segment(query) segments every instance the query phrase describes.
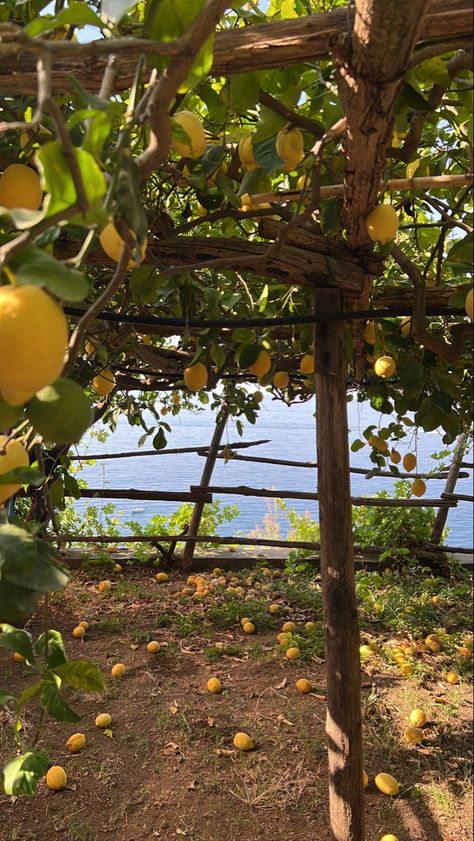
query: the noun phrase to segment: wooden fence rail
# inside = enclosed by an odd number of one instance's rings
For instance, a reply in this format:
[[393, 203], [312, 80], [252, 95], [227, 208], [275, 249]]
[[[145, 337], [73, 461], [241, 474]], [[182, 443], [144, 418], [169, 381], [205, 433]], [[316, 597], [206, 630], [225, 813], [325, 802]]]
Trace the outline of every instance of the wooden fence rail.
[[[80, 460], [84, 461], [91, 460], [103, 460], [147, 456], [154, 456], [184, 454], [196, 453], [205, 457], [209, 449], [209, 445], [198, 446], [177, 448], [171, 448], [159, 450], [128, 451], [117, 453], [85, 454], [68, 455], [69, 460]], [[255, 441], [223, 444], [218, 449], [242, 449], [269, 443], [269, 439], [263, 439]]]
[[[317, 501], [319, 497], [318, 493], [305, 492], [289, 490], [252, 488], [247, 486], [210, 486], [208, 488], [209, 493], [269, 498], [294, 499]], [[396, 499], [380, 497], [352, 497], [352, 505], [356, 506], [379, 507], [457, 507], [457, 499]], [[199, 486], [191, 485], [191, 492], [199, 492]]]
[[[213, 499], [212, 494], [203, 492], [199, 490], [186, 492], [182, 491], [167, 492], [163, 491], [155, 491], [144, 489], [120, 489], [80, 488], [80, 498], [126, 499], [147, 501], [148, 500], [179, 502], [197, 502], [212, 503]], [[68, 497], [72, 494], [66, 494]]]

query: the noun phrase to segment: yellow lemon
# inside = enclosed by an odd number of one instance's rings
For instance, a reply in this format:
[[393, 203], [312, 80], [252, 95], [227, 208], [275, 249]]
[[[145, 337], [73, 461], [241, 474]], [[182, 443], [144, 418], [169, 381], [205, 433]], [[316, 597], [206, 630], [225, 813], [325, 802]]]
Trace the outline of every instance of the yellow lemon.
[[474, 290], [470, 289], [466, 296], [465, 303], [465, 309], [466, 313], [471, 321], [473, 321], [474, 301]]
[[194, 159], [199, 158], [203, 155], [206, 149], [206, 138], [202, 122], [194, 113], [185, 110], [174, 114], [171, 121], [182, 128], [188, 137], [186, 141], [172, 139], [172, 147], [176, 154]]
[[379, 840], [382, 841], [398, 841], [398, 839], [395, 835], [391, 834], [386, 834]]
[[97, 716], [95, 720], [95, 724], [98, 728], [103, 729], [109, 727], [112, 721], [112, 717], [107, 713], [102, 713]]
[[210, 693], [214, 694], [218, 694], [222, 691], [222, 686], [221, 682], [218, 678], [212, 677], [207, 682], [207, 689]]
[[126, 672], [126, 668], [124, 664], [120, 663], [116, 663], [112, 668], [111, 671], [111, 675], [114, 677], [120, 677], [124, 676]]
[[17, 286], [0, 286], [0, 393], [6, 402], [14, 406], [22, 405], [39, 390], [57, 380], [62, 371], [68, 338], [68, 327], [66, 318], [61, 307], [47, 292], [37, 286], [31, 285]]
[[404, 663], [400, 665], [400, 672], [402, 676], [407, 677], [412, 675], [414, 671], [414, 667], [412, 664], [408, 663]]
[[120, 573], [122, 571], [122, 567], [121, 564], [117, 563], [115, 563], [112, 569], [112, 571], [116, 573]]
[[422, 741], [424, 736], [422, 728], [411, 726], [405, 729], [404, 733], [404, 737], [406, 741], [412, 744], [417, 744]]
[[264, 397], [264, 395], [261, 391], [257, 391], [252, 395], [252, 399], [258, 404], [263, 401]]
[[154, 640], [151, 641], [147, 643], [147, 651], [151, 653], [157, 653], [159, 652], [161, 647], [159, 642]]
[[83, 638], [86, 632], [86, 628], [81, 624], [73, 628], [72, 635], [75, 638]]
[[103, 580], [98, 583], [97, 588], [100, 593], [105, 593], [109, 591], [111, 587], [111, 581], [109, 580]]
[[184, 380], [185, 384], [190, 390], [197, 391], [205, 387], [208, 380], [208, 371], [206, 366], [202, 363], [199, 362], [194, 365], [187, 367], [184, 371]]
[[310, 621], [306, 623], [305, 624], [305, 629], [308, 631], [313, 631], [316, 627], [316, 623]]
[[412, 320], [411, 317], [407, 316], [408, 317], [402, 317], [400, 320], [400, 328], [403, 335], [408, 336], [410, 335], [411, 331], [411, 324]]
[[158, 572], [155, 576], [155, 580], [159, 583], [165, 583], [169, 581], [169, 577], [167, 573], [163, 572]]
[[290, 379], [288, 373], [284, 371], [276, 372], [273, 378], [273, 384], [275, 388], [284, 389], [289, 385]]
[[[123, 251], [125, 247], [125, 243], [114, 225], [111, 221], [105, 227], [99, 235], [99, 240], [104, 251], [114, 262], [118, 263], [122, 256]], [[128, 266], [131, 268], [135, 267], [144, 259], [147, 248], [147, 238], [140, 246], [140, 259], [138, 262], [131, 256]], [[131, 240], [135, 241], [136, 237], [133, 231], [129, 230]]]
[[12, 657], [15, 662], [19, 662], [23, 663], [26, 662], [26, 658], [18, 652], [14, 652], [12, 656]]
[[104, 397], [110, 394], [116, 385], [116, 381], [113, 373], [110, 368], [106, 368], [93, 378], [92, 383], [94, 389], [98, 395]]
[[72, 753], [77, 753], [83, 749], [86, 743], [86, 738], [84, 734], [80, 733], [75, 733], [67, 740], [66, 744], [66, 748]]
[[310, 374], [314, 373], [315, 369], [314, 360], [314, 355], [309, 353], [302, 356], [300, 363], [300, 372], [306, 374]]
[[310, 692], [312, 688], [311, 682], [307, 679], [301, 678], [296, 681], [295, 685], [298, 691], [303, 694], [306, 694]]
[[421, 728], [426, 724], [427, 718], [425, 712], [420, 708], [415, 708], [410, 712], [409, 719], [411, 725], [417, 728]]
[[377, 788], [383, 793], [390, 796], [396, 796], [399, 792], [399, 784], [397, 780], [391, 775], [387, 773], [380, 773], [376, 775], [374, 782]]
[[89, 622], [83, 620], [79, 622], [78, 625], [81, 626], [87, 631], [89, 627]]
[[32, 210], [38, 210], [42, 203], [42, 191], [40, 179], [36, 171], [23, 164], [12, 164], [6, 167], [0, 178], [0, 205], [9, 209], [14, 208], [20, 208]]
[[402, 463], [404, 468], [407, 472], [411, 472], [416, 468], [417, 464], [417, 459], [415, 455], [411, 453], [407, 453], [403, 458], [403, 462]]
[[369, 345], [374, 345], [376, 340], [376, 326], [374, 322], [368, 322], [366, 323], [363, 334], [365, 340]]
[[279, 613], [280, 611], [280, 605], [276, 604], [270, 604], [269, 607], [269, 612], [274, 615]]
[[[248, 367], [248, 370], [260, 379], [262, 377], [270, 370], [271, 364], [271, 358], [269, 354], [266, 350], [261, 350], [256, 360], [253, 364]], [[254, 397], [255, 400], [255, 394]]]
[[422, 479], [418, 478], [411, 484], [411, 493], [416, 496], [419, 497], [423, 496], [426, 492], [426, 484]]
[[66, 786], [67, 782], [67, 775], [65, 771], [62, 767], [58, 765], [53, 765], [48, 771], [46, 775], [46, 783], [48, 787], [52, 790], [58, 791], [62, 789]]
[[237, 732], [233, 738], [233, 743], [236, 749], [243, 751], [249, 751], [254, 748], [254, 744], [252, 740], [249, 735], [244, 732]]
[[302, 132], [297, 128], [285, 128], [278, 132], [276, 139], [276, 151], [285, 163], [284, 167], [285, 171], [293, 171], [304, 158], [304, 142]]
[[300, 655], [300, 651], [299, 647], [295, 646], [291, 646], [286, 650], [285, 655], [287, 659], [292, 660], [298, 658]]
[[401, 459], [401, 455], [397, 450], [393, 449], [390, 454], [390, 461], [394, 464], [396, 465], [400, 463]]
[[[29, 466], [29, 457], [27, 451], [21, 442], [15, 439], [8, 440], [8, 436], [4, 435], [0, 435], [0, 475], [4, 475], [17, 468]], [[13, 483], [9, 484], [0, 485], [0, 503], [5, 501], [19, 490], [22, 485]]]
[[249, 634], [253, 634], [255, 631], [255, 625], [251, 622], [247, 622], [242, 626], [243, 628], [244, 633]]
[[367, 218], [367, 229], [370, 239], [384, 244], [395, 238], [399, 225], [399, 220], [397, 212], [391, 205], [381, 204], [373, 209], [369, 214]]
[[385, 355], [384, 356], [377, 358], [374, 365], [374, 370], [377, 376], [385, 378], [392, 376], [395, 372], [396, 368], [396, 362], [391, 356]]
[[368, 786], [369, 780], [367, 773], [366, 773], [364, 769], [362, 773], [363, 781], [363, 787], [365, 788]]
[[241, 163], [248, 169], [254, 169], [258, 166], [254, 156], [252, 138], [252, 134], [248, 134], [239, 142], [238, 151]]
[[459, 677], [458, 673], [454, 671], [449, 671], [446, 677], [447, 682], [452, 685], [455, 685], [459, 683]]
[[281, 630], [286, 633], [294, 633], [296, 630], [296, 626], [294, 622], [288, 621], [283, 624]]

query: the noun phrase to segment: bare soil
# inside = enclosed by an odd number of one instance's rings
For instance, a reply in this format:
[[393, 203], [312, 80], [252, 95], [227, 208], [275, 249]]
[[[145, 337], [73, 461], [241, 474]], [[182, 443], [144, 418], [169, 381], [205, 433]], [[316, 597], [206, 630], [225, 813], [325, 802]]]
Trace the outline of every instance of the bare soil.
[[[278, 595], [278, 580], [269, 594], [262, 578], [262, 597], [280, 601], [281, 613], [270, 627], [246, 637], [237, 621], [227, 628], [206, 618], [209, 603], [223, 601], [212, 594], [202, 600], [175, 597], [186, 582], [175, 574], [167, 585], [157, 585], [150, 573], [129, 571], [115, 578], [116, 583], [109, 595], [99, 595], [94, 581], [78, 571], [64, 594], [51, 605], [49, 624], [63, 633], [70, 658], [86, 657], [100, 664], [108, 678], [107, 696], [69, 692], [68, 700], [83, 718], [71, 726], [46, 718], [38, 745], [68, 773], [68, 788], [55, 794], [42, 781], [34, 798], [0, 796], [0, 841], [174, 841], [293, 841], [329, 839], [325, 742], [325, 667], [314, 646], [302, 659], [289, 662], [274, 637], [284, 619], [293, 619], [301, 628], [308, 619], [321, 626], [321, 617]], [[378, 841], [384, 833], [393, 833], [401, 841], [472, 841], [472, 800], [469, 782], [470, 754], [471, 687], [466, 683], [450, 687], [436, 668], [416, 679], [406, 679], [377, 655], [363, 669], [364, 742], [369, 785], [366, 791], [367, 841]], [[0, 650], [1, 685], [18, 692], [32, 682], [30, 667], [15, 662]], [[409, 746], [402, 738], [410, 710], [416, 706], [427, 710], [430, 731], [421, 745]], [[5, 760], [15, 754], [10, 733], [13, 712], [6, 706], [0, 713], [0, 759]], [[400, 782], [400, 795], [394, 799], [381, 794], [374, 785], [374, 776], [381, 771], [391, 772]], [[240, 729], [250, 734], [257, 747], [250, 753], [237, 753], [232, 746], [233, 734]], [[72, 756], [64, 746], [72, 732], [83, 732], [88, 740], [83, 751]], [[24, 719], [25, 742], [30, 744], [38, 723], [38, 711], [34, 706]], [[112, 714], [111, 738], [93, 724], [100, 711]], [[71, 629], [82, 619], [91, 622], [84, 640], [72, 639]], [[223, 694], [213, 695], [205, 690], [208, 678], [215, 675], [223, 682]], [[298, 677], [310, 678], [314, 689], [306, 696], [296, 691], [295, 682]], [[122, 661], [128, 669], [123, 679], [110, 678], [111, 666]], [[148, 639], [161, 641], [161, 652], [153, 655], [145, 650]], [[42, 630], [36, 618], [27, 626], [34, 636]]]

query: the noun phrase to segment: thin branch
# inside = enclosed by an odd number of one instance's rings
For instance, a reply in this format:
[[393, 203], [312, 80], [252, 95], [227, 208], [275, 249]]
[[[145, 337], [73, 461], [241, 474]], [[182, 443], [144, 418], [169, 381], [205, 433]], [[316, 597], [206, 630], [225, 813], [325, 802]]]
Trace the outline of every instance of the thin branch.
[[51, 98], [51, 72], [52, 66], [50, 53], [44, 52], [38, 57], [37, 64], [37, 102], [36, 109], [31, 121], [27, 122], [22, 121], [14, 122], [5, 121], [0, 123], [0, 134], [6, 131], [25, 131], [39, 125], [44, 111], [46, 102]]
[[278, 100], [270, 94], [261, 89], [259, 95], [259, 100], [261, 104], [267, 107], [285, 119], [289, 123], [302, 129], [312, 134], [316, 137], [321, 137], [323, 134], [323, 129], [320, 123], [317, 121], [299, 114]]
[[15, 253], [23, 248], [42, 233], [52, 227], [59, 225], [76, 215], [80, 210], [79, 204], [76, 202], [69, 207], [41, 220], [34, 226], [28, 230], [23, 232], [0, 248], [0, 266], [7, 258], [11, 258]]

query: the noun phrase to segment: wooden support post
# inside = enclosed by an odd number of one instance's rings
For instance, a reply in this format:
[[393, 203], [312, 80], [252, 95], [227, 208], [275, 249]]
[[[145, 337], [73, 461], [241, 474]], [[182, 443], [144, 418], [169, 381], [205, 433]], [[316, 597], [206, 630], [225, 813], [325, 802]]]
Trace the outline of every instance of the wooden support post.
[[[453, 494], [461, 469], [464, 454], [467, 448], [468, 438], [467, 434], [464, 432], [459, 435], [456, 445], [451, 466], [448, 473], [443, 494]], [[432, 544], [440, 544], [443, 531], [446, 524], [449, 509], [444, 507], [440, 507], [436, 518], [431, 537]]]
[[[208, 487], [211, 479], [213, 470], [215, 465], [221, 441], [229, 415], [230, 411], [226, 408], [223, 412], [222, 418], [216, 424], [212, 439], [208, 451], [207, 456], [201, 478], [200, 485], [201, 492], [205, 493], [204, 489]], [[204, 508], [204, 503], [198, 501], [194, 507], [187, 535], [192, 537], [198, 534], [201, 520]], [[195, 549], [195, 542], [191, 540], [187, 542], [183, 553], [182, 568], [187, 569], [191, 568]]]
[[[346, 366], [344, 339], [344, 327], [340, 324], [321, 322], [315, 327], [317, 452], [320, 523], [321, 567], [326, 647], [327, 713], [326, 730], [328, 742], [330, 823], [333, 841], [364, 841], [364, 801], [362, 777], [362, 730], [360, 692], [361, 686], [359, 648], [359, 630], [356, 597], [353, 550], [346, 389]], [[338, 289], [317, 290], [316, 305], [318, 313], [340, 310], [341, 298]]]

